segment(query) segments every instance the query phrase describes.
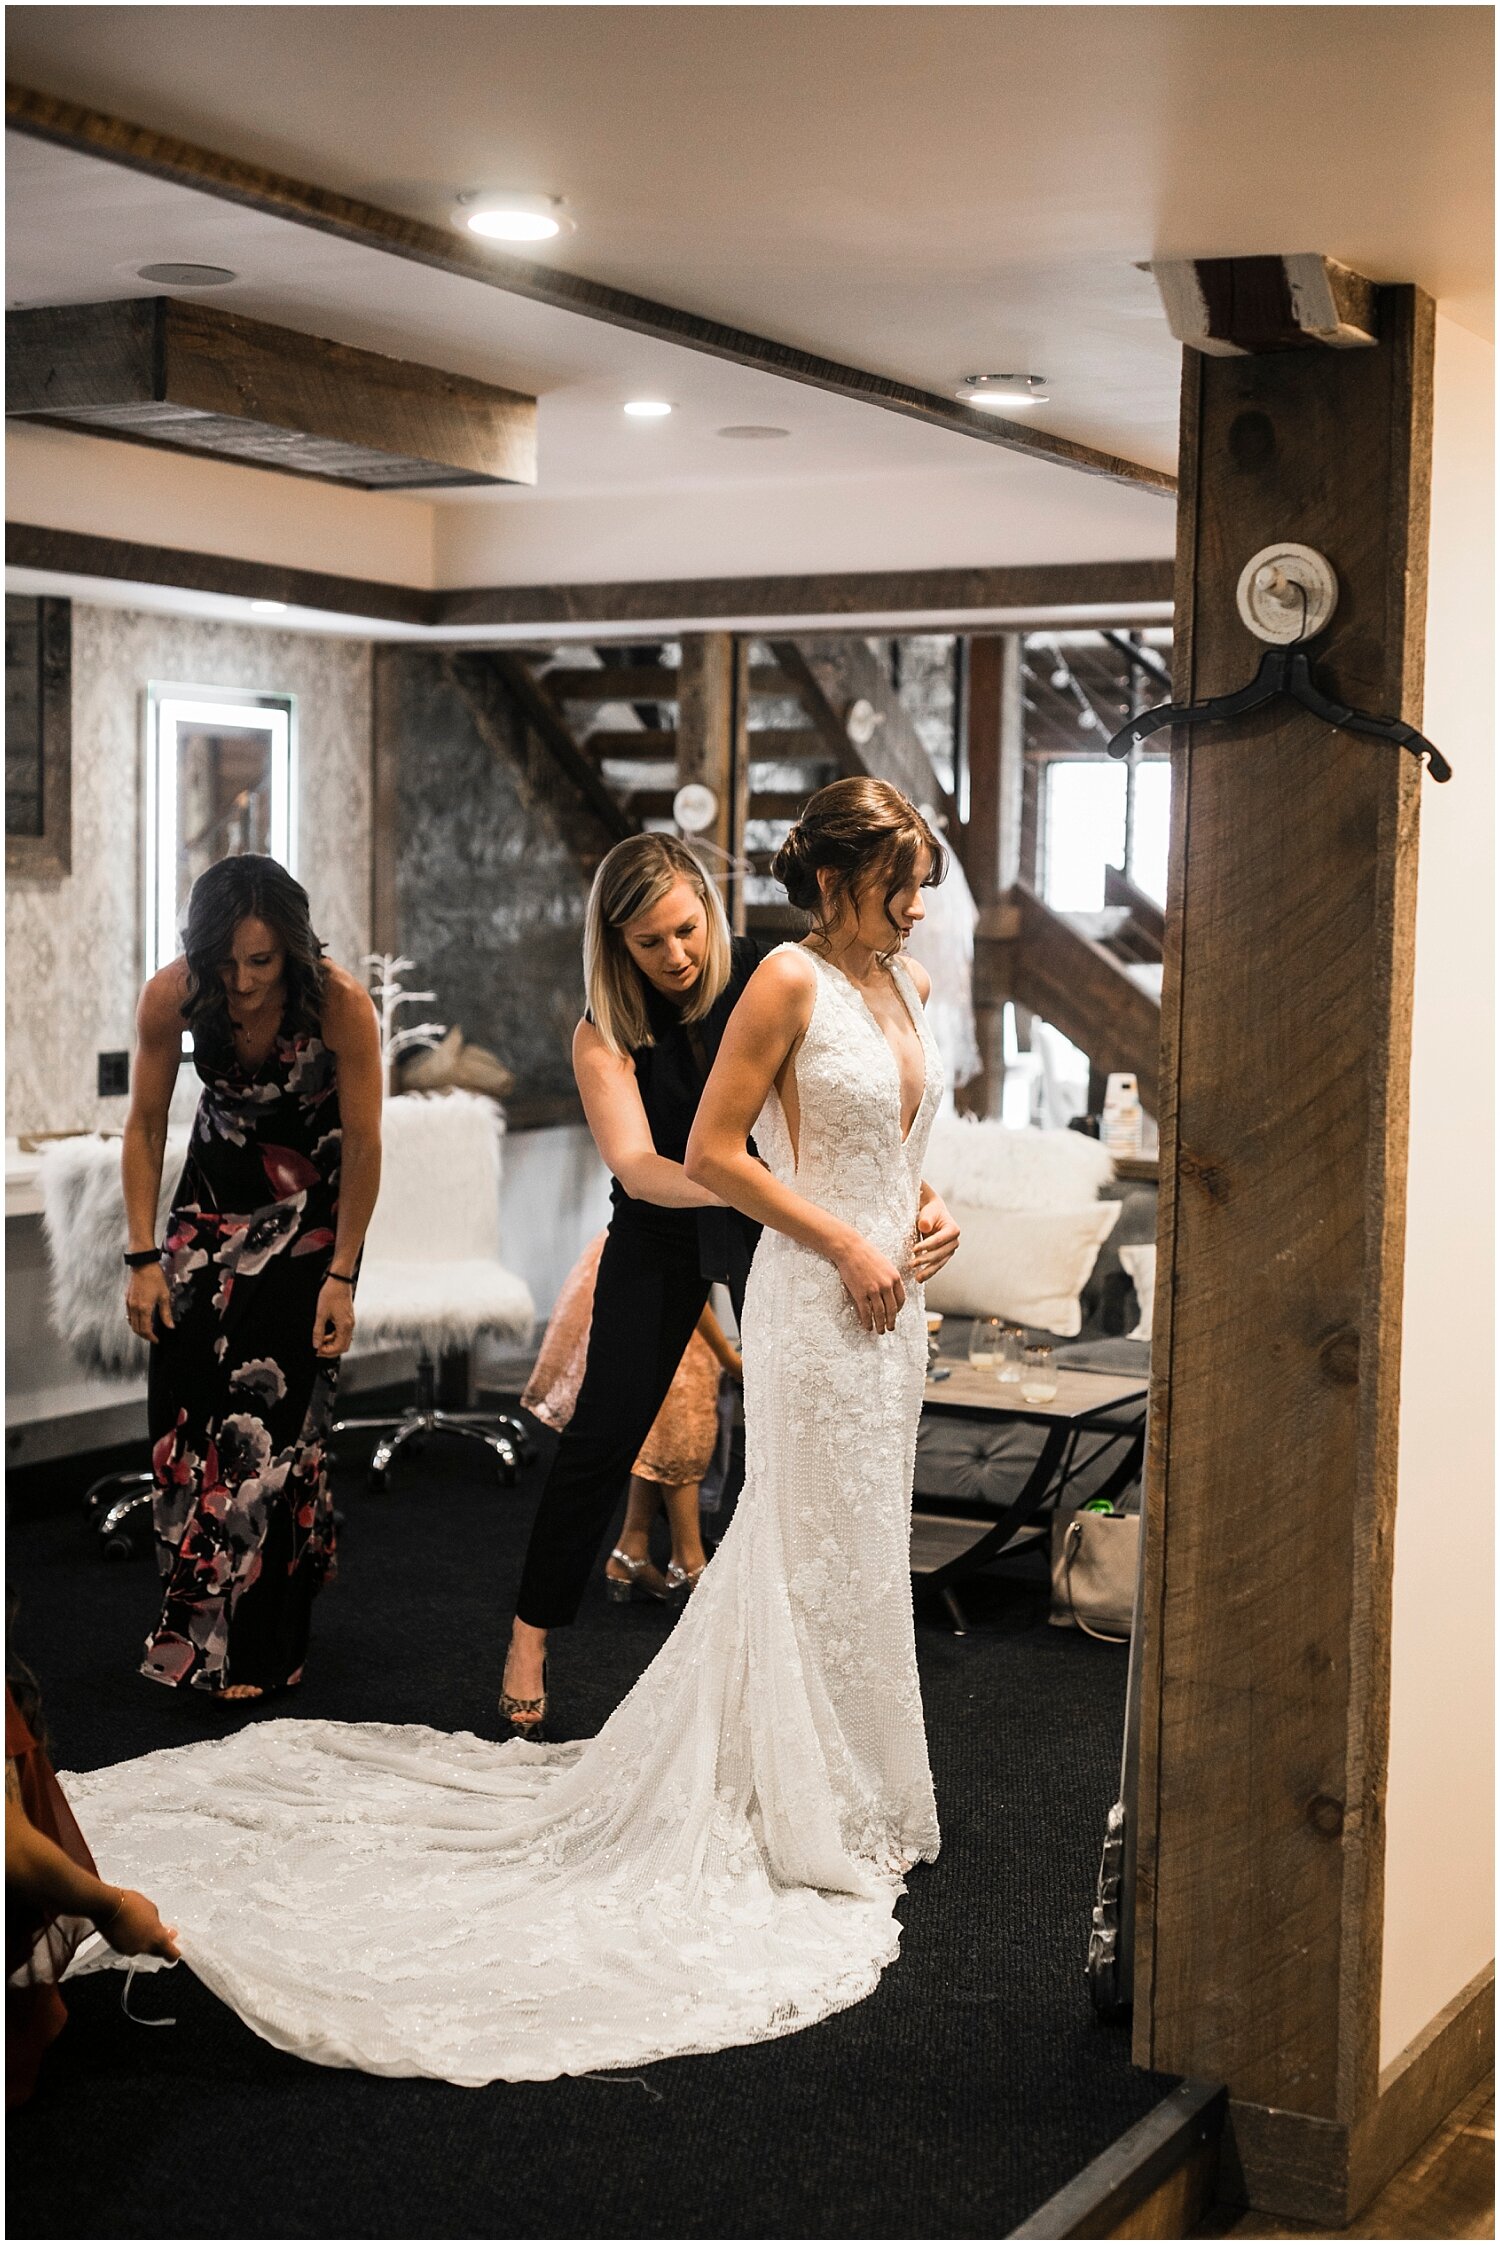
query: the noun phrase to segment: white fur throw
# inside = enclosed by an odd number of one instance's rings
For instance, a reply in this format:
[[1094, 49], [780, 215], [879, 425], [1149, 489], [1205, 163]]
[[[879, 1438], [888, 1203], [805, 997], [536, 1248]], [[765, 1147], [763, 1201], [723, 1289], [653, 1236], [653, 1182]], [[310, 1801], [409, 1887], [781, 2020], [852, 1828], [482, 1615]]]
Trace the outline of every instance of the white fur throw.
[[[409, 1339], [436, 1349], [469, 1345], [481, 1331], [525, 1341], [530, 1335], [535, 1310], [526, 1285], [499, 1262], [499, 1198], [503, 1118], [491, 1098], [455, 1091], [445, 1095], [407, 1095], [386, 1101], [383, 1120], [383, 1170], [380, 1196], [368, 1239], [356, 1307], [356, 1345]], [[124, 1317], [126, 1221], [120, 1182], [120, 1140], [80, 1135], [42, 1148], [41, 1180], [51, 1269], [52, 1316], [58, 1331], [84, 1367], [107, 1374], [144, 1373], [148, 1346], [131, 1333]], [[173, 1133], [167, 1142], [156, 1235], [160, 1239], [187, 1150], [187, 1133]]]
[[1112, 1157], [1099, 1141], [1075, 1131], [1016, 1130], [995, 1122], [942, 1114], [934, 1122], [925, 1168], [926, 1178], [950, 1205], [1017, 1210], [1075, 1209], [1096, 1199], [1099, 1189], [1115, 1175]]
[[[123, 1310], [127, 1277], [121, 1258], [128, 1239], [120, 1174], [121, 1140], [89, 1134], [42, 1145], [40, 1174], [45, 1228], [51, 1267], [51, 1311], [55, 1328], [84, 1367], [109, 1375], [145, 1372], [149, 1347], [129, 1330]], [[186, 1153], [187, 1133], [172, 1133], [168, 1140], [159, 1201], [157, 1235], [159, 1239]]]

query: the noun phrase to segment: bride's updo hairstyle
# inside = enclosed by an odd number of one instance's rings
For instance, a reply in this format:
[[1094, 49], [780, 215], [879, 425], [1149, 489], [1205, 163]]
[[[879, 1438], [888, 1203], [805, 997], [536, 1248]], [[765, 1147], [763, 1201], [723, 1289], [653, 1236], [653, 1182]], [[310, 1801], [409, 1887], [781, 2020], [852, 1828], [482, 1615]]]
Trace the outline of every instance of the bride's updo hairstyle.
[[622, 1057], [655, 1042], [647, 1009], [645, 983], [624, 942], [623, 929], [656, 904], [681, 880], [691, 884], [705, 912], [706, 938], [703, 971], [679, 1017], [688, 1024], [703, 1019], [728, 984], [732, 966], [731, 933], [719, 891], [696, 854], [676, 836], [648, 832], [621, 840], [604, 858], [596, 872], [587, 903], [583, 952], [589, 1017], [610, 1050]]
[[[946, 849], [917, 809], [891, 784], [866, 776], [838, 780], [813, 794], [771, 863], [771, 874], [785, 886], [791, 904], [810, 915], [816, 933], [826, 936], [843, 910], [857, 912], [861, 896], [873, 881], [883, 883], [885, 915], [891, 927], [893, 953], [900, 943], [900, 931], [891, 914], [891, 900], [912, 882], [919, 853], [925, 847], [930, 854], [930, 867], [922, 886], [936, 885], [946, 870]], [[833, 876], [826, 901], [817, 875], [826, 868]]]

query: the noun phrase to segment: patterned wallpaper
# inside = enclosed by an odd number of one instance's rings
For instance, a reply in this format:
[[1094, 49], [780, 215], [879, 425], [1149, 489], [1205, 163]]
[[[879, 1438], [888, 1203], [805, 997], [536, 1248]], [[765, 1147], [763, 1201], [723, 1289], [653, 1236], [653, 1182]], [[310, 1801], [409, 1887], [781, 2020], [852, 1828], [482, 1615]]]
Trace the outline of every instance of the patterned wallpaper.
[[119, 1126], [127, 1102], [96, 1094], [96, 1054], [130, 1047], [142, 965], [142, 691], [149, 681], [253, 688], [296, 695], [299, 733], [299, 876], [311, 895], [315, 923], [335, 957], [356, 972], [369, 943], [371, 776], [370, 650], [367, 643], [76, 604], [73, 616], [73, 873], [59, 881], [8, 880], [6, 899], [6, 1134]]

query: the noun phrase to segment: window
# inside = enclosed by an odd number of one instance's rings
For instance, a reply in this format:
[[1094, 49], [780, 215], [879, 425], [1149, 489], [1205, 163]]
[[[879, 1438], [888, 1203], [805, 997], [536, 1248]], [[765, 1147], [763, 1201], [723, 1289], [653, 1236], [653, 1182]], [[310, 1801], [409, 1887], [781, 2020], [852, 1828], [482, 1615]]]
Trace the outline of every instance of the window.
[[1122, 867], [1128, 878], [1160, 904], [1165, 898], [1170, 808], [1170, 763], [1165, 756], [1118, 762], [1105, 758], [1072, 757], [1048, 761], [1044, 766], [1045, 785], [1041, 843], [1041, 889], [1046, 904], [1059, 912], [1097, 912], [1105, 906], [1105, 866]]

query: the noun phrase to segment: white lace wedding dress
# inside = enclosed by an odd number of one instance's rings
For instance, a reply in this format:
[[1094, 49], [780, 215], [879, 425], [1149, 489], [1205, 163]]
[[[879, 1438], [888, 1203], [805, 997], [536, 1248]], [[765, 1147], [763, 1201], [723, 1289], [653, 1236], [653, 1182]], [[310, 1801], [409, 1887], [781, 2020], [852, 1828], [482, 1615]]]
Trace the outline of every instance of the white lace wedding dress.
[[[926, 1355], [921, 1292], [912, 1286], [893, 1334], [863, 1333], [830, 1263], [769, 1230], [756, 1254], [745, 1306], [747, 1473], [733, 1522], [672, 1635], [595, 1739], [561, 1745], [493, 1741], [421, 1727], [262, 1718], [231, 1736], [67, 1778], [67, 1791], [105, 1876], [153, 1896], [194, 1972], [271, 2043], [320, 2063], [476, 2085], [617, 2067], [787, 2034], [863, 1998], [897, 1953], [904, 1870], [937, 1854], [938, 1832], [916, 1669], [907, 1553], [914, 1447]], [[893, 970], [924, 1041], [927, 1087], [905, 1143], [895, 1056], [862, 996], [838, 969], [806, 952], [817, 976], [813, 1015], [797, 1059], [800, 1159], [774, 1093], [756, 1127], [757, 1144], [775, 1174], [854, 1225], [899, 1266], [909, 1258], [924, 1149], [939, 1096], [941, 1062], [904, 968]]]

